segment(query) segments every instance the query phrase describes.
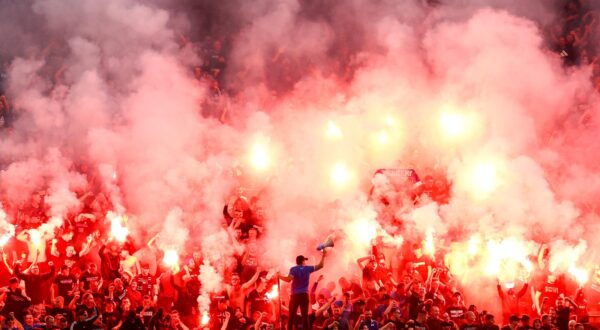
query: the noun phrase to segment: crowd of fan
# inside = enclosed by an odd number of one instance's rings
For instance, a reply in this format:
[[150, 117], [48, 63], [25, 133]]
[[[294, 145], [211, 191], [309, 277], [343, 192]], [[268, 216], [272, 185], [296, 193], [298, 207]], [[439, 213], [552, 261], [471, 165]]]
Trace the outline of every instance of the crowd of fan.
[[[181, 258], [177, 265], [168, 265], [163, 261], [164, 253], [157, 245], [157, 235], [140, 247], [130, 240], [119, 242], [111, 237], [110, 222], [105, 219], [104, 211], [111, 206], [101, 193], [83, 199], [86, 205], [78, 214], [71, 217], [55, 233], [36, 242], [31, 229], [48, 220], [45, 214], [45, 196], [43, 192], [34, 195], [26, 208], [8, 214], [18, 220], [17, 234], [5, 244], [2, 255], [5, 267], [0, 273], [4, 286], [0, 295], [0, 323], [3, 329], [182, 329], [205, 328], [221, 330], [248, 329], [255, 330], [277, 328], [286, 323], [289, 287], [283, 284], [278, 296], [272, 294], [278, 278], [262, 261], [261, 238], [267, 228], [261, 201], [238, 196], [223, 209], [223, 228], [235, 252], [232, 261], [222, 265], [210, 264], [223, 276], [222, 290], [209, 293], [208, 323], [203, 322], [203, 308], [198, 299], [204, 291], [200, 275], [208, 259], [203, 251], [196, 249]], [[500, 325], [506, 325], [505, 330], [545, 329], [578, 330], [589, 326], [587, 303], [583, 290], [576, 291], [564, 278], [557, 278], [544, 271], [547, 253], [541, 253], [539, 271], [529, 282], [508, 286], [498, 282], [498, 300], [486, 308], [502, 304], [502, 313], [495, 316], [466, 302], [460, 281], [452, 276], [442, 262], [443, 255], [425, 255], [420, 241], [399, 248], [375, 239], [370, 254], [357, 260], [362, 276], [347, 275], [324, 284], [323, 275], [313, 282], [310, 294], [310, 322], [312, 329], [369, 330], [385, 329], [436, 330], [498, 330]], [[433, 181], [427, 179], [421, 192], [434, 195], [445, 190], [436, 189]], [[324, 268], [324, 276], [340, 271]], [[595, 293], [598, 288], [590, 287], [588, 292]]]
[[[236, 252], [234, 263], [218, 269], [224, 279], [221, 292], [211, 292], [208, 324], [202, 324], [203, 313], [197, 299], [203, 291], [199, 275], [204, 263], [203, 252], [197, 249], [182, 258], [177, 266], [165, 265], [155, 236], [142, 246], [112, 239], [105, 215], [111, 204], [101, 191], [80, 196], [84, 206], [50, 237], [42, 237], [40, 242], [34, 244], [31, 230], [46, 222], [45, 192], [38, 192], [24, 205], [3, 204], [17, 225], [17, 234], [4, 245], [2, 256], [4, 266], [0, 274], [3, 286], [0, 296], [0, 324], [3, 329], [176, 329], [208, 328], [220, 330], [280, 328], [287, 317], [287, 287], [283, 286], [278, 297], [271, 295], [278, 278], [262, 267], [260, 239], [265, 230], [264, 211], [254, 203], [243, 200], [224, 210], [223, 225]], [[310, 295], [310, 319], [312, 329], [366, 330], [393, 329], [427, 330], [499, 330], [502, 324], [504, 330], [580, 330], [590, 327], [586, 295], [598, 295], [600, 287], [592, 285], [584, 290], [575, 288], [565, 279], [545, 272], [544, 259], [540, 258], [538, 273], [528, 281], [513, 284], [497, 283], [498, 299], [502, 313], [496, 316], [467, 303], [459, 282], [442, 263], [443, 256], [425, 256], [419, 242], [388, 254], [390, 249], [377, 240], [370, 255], [356, 260], [363, 276], [357, 278], [350, 275], [324, 284], [322, 275], [313, 282]], [[597, 40], [598, 13], [584, 0], [569, 0], [560, 20], [549, 29], [552, 45], [567, 65], [591, 65], [596, 87], [600, 92], [600, 65], [593, 40]], [[209, 106], [219, 107], [218, 100], [224, 89], [225, 52], [221, 40], [214, 40], [205, 48], [204, 65], [193, 68], [196, 79], [206, 82], [213, 97]], [[12, 108], [6, 96], [6, 66], [0, 67], [0, 127], [7, 127], [13, 119]], [[89, 170], [81, 168], [91, 181], [95, 181]], [[401, 255], [400, 262], [392, 262], [392, 255]]]

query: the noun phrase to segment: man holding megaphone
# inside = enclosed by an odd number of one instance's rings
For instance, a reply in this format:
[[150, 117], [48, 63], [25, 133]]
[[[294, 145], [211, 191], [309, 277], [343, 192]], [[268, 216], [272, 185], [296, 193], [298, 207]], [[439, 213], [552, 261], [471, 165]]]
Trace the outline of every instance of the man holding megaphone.
[[296, 322], [295, 320], [298, 307], [300, 308], [303, 329], [310, 329], [309, 324], [308, 310], [309, 304], [309, 284], [310, 274], [315, 271], [319, 270], [323, 267], [325, 258], [327, 253], [325, 248], [321, 248], [322, 256], [320, 262], [314, 266], [306, 265], [307, 258], [302, 255], [296, 256], [296, 266], [291, 268], [287, 276], [278, 275], [280, 279], [287, 282], [291, 282], [291, 295], [289, 305], [289, 309], [288, 330], [293, 330]]

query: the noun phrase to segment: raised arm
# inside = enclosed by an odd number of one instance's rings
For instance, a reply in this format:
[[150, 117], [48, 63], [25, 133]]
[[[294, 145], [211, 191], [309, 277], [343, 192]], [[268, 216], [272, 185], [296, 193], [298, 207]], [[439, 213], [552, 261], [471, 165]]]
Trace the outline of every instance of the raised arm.
[[324, 261], [327, 253], [325, 249], [322, 250], [322, 255], [320, 261], [315, 267], [315, 271], [322, 269], [324, 265]]
[[80, 256], [78, 257], [82, 257], [88, 254], [90, 251], [92, 247], [93, 243], [93, 237], [90, 235], [88, 235], [86, 239], [86, 242], [82, 244], [82, 248], [78, 255]]
[[372, 256], [367, 256], [357, 259], [357, 263], [360, 269], [364, 269], [366, 265], [363, 263], [366, 261], [368, 261], [372, 259]]
[[244, 290], [244, 291], [251, 287], [256, 282], [259, 277], [260, 272], [260, 268], [257, 267], [257, 268], [253, 277], [246, 282], [241, 285], [242, 290]]
[[335, 300], [335, 297], [333, 297], [322, 306], [317, 310], [315, 314], [317, 318], [318, 317], [321, 316], [331, 305]]
[[573, 300], [569, 297], [565, 297], [564, 299], [570, 303], [575, 309], [579, 309], [579, 305], [574, 302], [574, 300]]
[[497, 289], [498, 294], [501, 299], [504, 299], [504, 291], [500, 283], [499, 279], [496, 279], [496, 283]]
[[7, 260], [7, 256], [3, 249], [2, 251], [2, 259], [3, 263], [5, 266], [7, 270], [10, 275], [13, 275], [13, 270], [9, 265]]
[[320, 275], [316, 281], [313, 284], [309, 293], [310, 302], [315, 302], [316, 300], [316, 293], [319, 282], [323, 280], [323, 275]]
[[228, 326], [230, 319], [230, 313], [226, 311], [224, 314], [225, 314], [225, 318], [223, 323], [221, 327], [221, 330], [226, 330]]

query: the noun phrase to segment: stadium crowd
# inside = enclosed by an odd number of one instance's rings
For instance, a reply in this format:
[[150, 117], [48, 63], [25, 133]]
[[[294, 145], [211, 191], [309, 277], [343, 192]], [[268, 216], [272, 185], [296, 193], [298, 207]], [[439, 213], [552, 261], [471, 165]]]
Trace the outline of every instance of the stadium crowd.
[[[274, 294], [279, 278], [261, 264], [261, 238], [266, 230], [264, 211], [255, 201], [240, 197], [224, 208], [223, 227], [229, 235], [229, 243], [237, 249], [235, 263], [218, 269], [225, 282], [219, 292], [210, 292], [210, 308], [204, 316], [197, 299], [203, 292], [200, 275], [204, 261], [203, 251], [198, 247], [174, 265], [164, 265], [164, 253], [156, 244], [157, 236], [141, 245], [130, 240], [120, 242], [110, 235], [110, 224], [105, 213], [112, 208], [109, 200], [99, 189], [78, 196], [84, 205], [83, 209], [72, 215], [49, 237], [35, 237], [35, 228], [48, 221], [45, 191], [36, 192], [24, 205], [11, 205], [4, 200], [2, 206], [16, 226], [16, 235], [6, 241], [2, 252], [3, 266], [0, 275], [0, 324], [3, 329], [180, 329], [206, 328], [220, 330], [280, 328], [288, 317], [286, 286]], [[442, 255], [427, 255], [420, 240], [399, 248], [387, 246], [375, 238], [370, 254], [356, 260], [362, 275], [358, 277], [349, 274], [326, 283], [322, 275], [310, 284], [310, 324], [313, 329], [366, 330], [393, 329], [427, 330], [554, 330], [579, 330], [592, 327], [589, 310], [600, 294], [600, 276], [594, 276], [587, 287], [581, 289], [562, 276], [555, 276], [547, 271], [547, 249], [534, 258], [536, 269], [531, 277], [515, 283], [496, 283], [501, 313], [496, 315], [470, 303], [463, 290], [462, 283], [449, 272]], [[597, 40], [598, 13], [584, 0], [569, 0], [558, 22], [547, 29], [555, 52], [564, 59], [565, 65], [591, 65], [595, 86], [600, 92], [600, 65], [593, 40]], [[216, 115], [223, 119], [226, 112], [219, 100], [225, 90], [224, 73], [227, 63], [222, 40], [212, 40], [204, 55], [204, 65], [193, 68], [194, 76], [209, 85], [212, 97], [208, 107], [220, 108]], [[6, 61], [0, 69], [0, 127], [10, 127], [15, 111], [6, 95]], [[421, 193], [443, 203], [448, 199], [445, 183], [426, 176]], [[95, 182], [93, 170], [81, 164], [79, 171], [87, 176], [89, 182]]]
[[[204, 292], [201, 273], [206, 262], [204, 252], [199, 247], [173, 264], [166, 263], [164, 252], [156, 245], [157, 235], [141, 246], [130, 239], [119, 241], [111, 234], [110, 221], [105, 219], [104, 211], [112, 207], [101, 192], [86, 198], [85, 210], [69, 219], [50, 236], [37, 238], [34, 229], [47, 220], [44, 211], [44, 191], [33, 196], [26, 209], [6, 207], [7, 212], [17, 220], [17, 233], [6, 242], [2, 251], [3, 264], [0, 279], [6, 286], [2, 287], [0, 297], [0, 323], [3, 329], [218, 329], [265, 329], [280, 328], [288, 318], [288, 285], [282, 282], [280, 290], [274, 271], [267, 269], [262, 260], [261, 240], [266, 230], [265, 211], [260, 201], [237, 195], [224, 207], [222, 224], [230, 243], [236, 250], [234, 263], [221, 267], [213, 264], [224, 280], [217, 292]], [[547, 271], [548, 249], [541, 249], [539, 256], [531, 256], [538, 266], [531, 277], [512, 283], [497, 282], [498, 300], [485, 307], [501, 306], [501, 312], [496, 315], [470, 303], [463, 290], [465, 283], [454, 277], [444, 263], [443, 252], [427, 255], [421, 241], [395, 246], [375, 238], [369, 255], [358, 258], [356, 267], [362, 272], [361, 277], [350, 273], [324, 284], [328, 268], [311, 283], [309, 319], [312, 329], [371, 330], [383, 329], [440, 330], [490, 330], [494, 329], [515, 330], [538, 329], [579, 330], [590, 327], [587, 296], [596, 298], [600, 290], [595, 280], [583, 290], [562, 276], [555, 276]], [[415, 196], [426, 194], [442, 204], [446, 198], [447, 189], [440, 189], [440, 182], [428, 176]], [[204, 311], [198, 297], [207, 293], [210, 301], [208, 310]]]

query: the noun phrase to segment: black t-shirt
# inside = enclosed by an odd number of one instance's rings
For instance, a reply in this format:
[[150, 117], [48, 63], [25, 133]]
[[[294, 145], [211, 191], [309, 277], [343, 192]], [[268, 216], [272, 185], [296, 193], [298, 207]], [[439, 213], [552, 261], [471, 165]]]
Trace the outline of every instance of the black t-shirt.
[[425, 296], [425, 299], [431, 299], [436, 306], [443, 306], [445, 303], [445, 299], [443, 295], [440, 291], [435, 292], [433, 291], [428, 291]]
[[101, 277], [101, 276], [99, 272], [93, 273], [86, 271], [81, 275], [80, 280], [83, 284], [84, 291], [85, 290], [89, 290], [90, 288], [90, 283], [94, 281], [100, 281]]
[[393, 323], [395, 327], [395, 330], [401, 330], [405, 328], [405, 324], [401, 321], [399, 320], [389, 320], [385, 322], [384, 321], [384, 325], [391, 323]]
[[137, 290], [143, 295], [151, 295], [154, 293], [153, 290], [154, 285], [156, 281], [154, 280], [153, 276], [149, 275], [145, 276], [141, 274], [134, 278], [134, 281], [137, 282]]
[[113, 312], [105, 312], [102, 314], [102, 318], [103, 324], [107, 325], [107, 329], [111, 329], [117, 325], [119, 323], [120, 319], [120, 315], [113, 311]]
[[[67, 297], [68, 297], [72, 295], [73, 288], [77, 280], [76, 279], [74, 275], [70, 274], [66, 276], [61, 274], [60, 274], [55, 277], [54, 283], [57, 285], [58, 290], [57, 295], [58, 296], [62, 296], [67, 302]], [[70, 294], [68, 293], [71, 292]]]
[[441, 330], [441, 326], [442, 320], [431, 317], [427, 319], [427, 323], [426, 321], [429, 330]]
[[9, 290], [6, 294], [5, 305], [1, 312], [4, 317], [8, 316], [10, 312], [13, 312], [18, 319], [22, 319], [24, 315], [25, 310], [30, 306], [30, 302], [22, 293], [21, 289], [17, 288], [14, 292]]
[[88, 307], [84, 304], [77, 304], [75, 310], [76, 314], [78, 314], [83, 311], [86, 311], [89, 318], [93, 313], [95, 308], [94, 306], [90, 307]]
[[227, 329], [230, 330], [242, 330], [248, 328], [248, 325], [253, 322], [250, 322], [248, 320], [243, 317], [241, 318], [245, 321], [243, 323], [241, 319], [240, 319], [232, 315], [229, 321]]
[[136, 309], [136, 313], [140, 314], [141, 312], [141, 315], [140, 315], [145, 325], [148, 325], [150, 321], [155, 314], [156, 313], [156, 309], [153, 307], [148, 308], [144, 310], [142, 306], [141, 306]]
[[409, 310], [409, 319], [415, 320], [417, 318], [420, 307], [423, 301], [417, 296], [413, 294], [412, 294], [408, 297], [407, 302]]
[[484, 325], [480, 328], [483, 330], [499, 330], [499, 326], [494, 324], [495, 325]]
[[428, 330], [428, 328], [426, 324], [427, 323], [414, 322], [414, 330]]
[[264, 312], [270, 312], [270, 303], [266, 295], [266, 291], [261, 292], [255, 291], [257, 290], [252, 290], [248, 295], [246, 302], [250, 303], [251, 312], [259, 311]]
[[442, 330], [450, 330], [454, 329], [454, 324], [455, 323], [451, 322], [442, 321], [441, 328], [442, 326]]
[[470, 324], [472, 325], [466, 324], [464, 324], [460, 326], [460, 330], [481, 330], [481, 326], [476, 324]]
[[449, 306], [446, 310], [450, 318], [453, 322], [457, 324], [461, 324], [463, 319], [464, 319], [464, 315], [466, 311], [466, 308], [462, 307], [453, 306]]
[[568, 307], [562, 307], [561, 309], [557, 308], [556, 311], [557, 316], [556, 321], [556, 325], [559, 330], [566, 330], [568, 329], [568, 325], [570, 318], [570, 308]]
[[230, 315], [230, 319], [227, 328], [229, 330], [234, 329], [235, 322], [234, 321], [235, 316], [234, 315], [235, 313], [231, 307], [227, 307], [226, 309], [221, 311], [216, 308], [212, 311], [210, 315], [210, 319], [212, 323], [211, 329], [221, 329], [222, 326], [225, 321], [226, 317], [225, 312], [229, 312]]

